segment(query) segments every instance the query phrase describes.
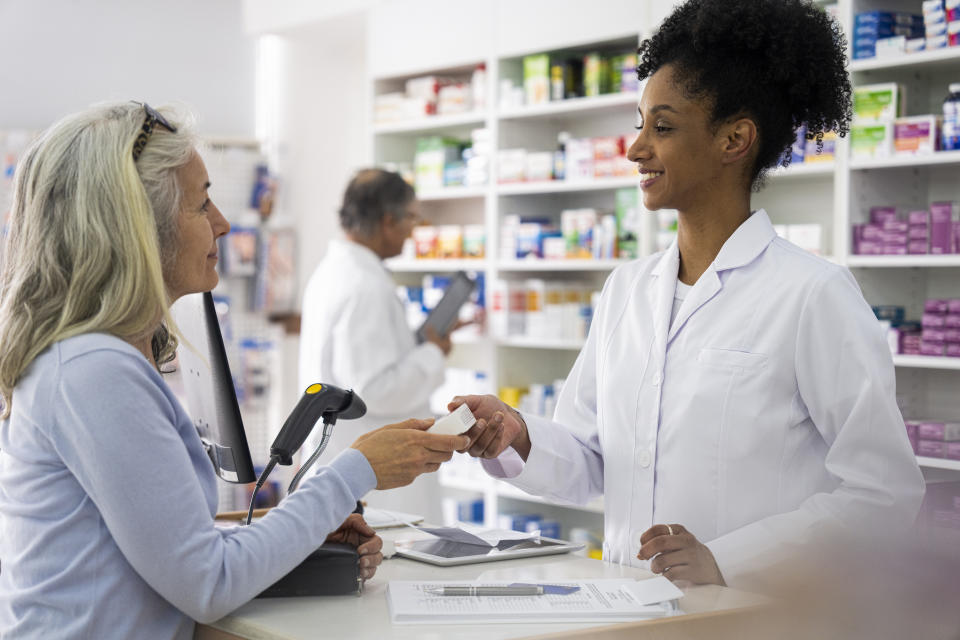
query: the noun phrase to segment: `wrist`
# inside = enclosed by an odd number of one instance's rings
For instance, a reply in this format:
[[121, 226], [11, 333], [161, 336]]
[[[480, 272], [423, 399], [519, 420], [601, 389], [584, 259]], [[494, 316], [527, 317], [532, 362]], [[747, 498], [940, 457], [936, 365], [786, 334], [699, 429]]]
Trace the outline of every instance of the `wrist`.
[[520, 426], [520, 432], [511, 445], [517, 452], [526, 463], [532, 444], [530, 439], [527, 425], [522, 415], [517, 410], [512, 407], [508, 407], [510, 411], [518, 422]]

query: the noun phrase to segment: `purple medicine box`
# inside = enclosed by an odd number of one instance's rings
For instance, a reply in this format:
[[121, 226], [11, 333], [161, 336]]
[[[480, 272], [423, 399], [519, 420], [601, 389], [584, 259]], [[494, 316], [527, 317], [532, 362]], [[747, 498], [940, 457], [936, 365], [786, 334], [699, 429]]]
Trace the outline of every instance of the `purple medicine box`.
[[927, 311], [922, 315], [921, 324], [924, 329], [929, 328], [941, 328], [945, 326], [946, 315], [941, 313], [935, 312]]
[[907, 250], [908, 254], [913, 255], [924, 255], [928, 253], [929, 247], [928, 240], [925, 239], [921, 240], [912, 239], [908, 241]]
[[931, 228], [930, 241], [930, 254], [947, 254], [952, 252], [953, 248], [952, 236], [953, 232], [952, 220], [953, 202], [937, 202], [930, 205]]
[[922, 341], [929, 343], [942, 343], [946, 342], [946, 330], [934, 328], [924, 328], [922, 335]]
[[952, 312], [945, 316], [944, 327], [949, 328], [960, 328], [960, 314], [954, 313]]
[[925, 314], [929, 313], [938, 314], [944, 314], [948, 312], [949, 306], [949, 301], [945, 299], [927, 299], [924, 304], [924, 310]]
[[960, 357], [960, 344], [956, 343], [946, 343], [945, 355], [949, 357]]
[[920, 421], [914, 420], [905, 420], [905, 426], [908, 436], [916, 437]]
[[947, 442], [945, 448], [945, 458], [956, 460], [960, 460], [960, 442]]
[[960, 299], [948, 299], [948, 307], [947, 312], [953, 314], [960, 314]]
[[870, 208], [870, 222], [876, 224], [881, 224], [888, 221], [895, 221], [897, 218], [896, 207], [886, 206], [878, 206]]
[[960, 343], [960, 329], [944, 329], [944, 341], [948, 343]]
[[927, 226], [929, 223], [929, 212], [926, 210], [919, 210], [915, 211], [910, 211], [907, 216], [907, 220], [910, 225], [918, 225]]
[[918, 440], [916, 453], [920, 456], [936, 458], [943, 458], [946, 451], [946, 443], [942, 442], [925, 440], [921, 439]]
[[919, 355], [940, 357], [945, 355], [945, 343], [941, 342], [932, 342], [924, 340], [921, 343], [919, 350]]
[[918, 422], [917, 431], [918, 436], [921, 440], [936, 441], [956, 441], [960, 440], [960, 423], [949, 423], [930, 421]]
[[908, 240], [928, 240], [929, 236], [929, 225], [923, 224], [925, 225], [909, 225], [907, 234]]

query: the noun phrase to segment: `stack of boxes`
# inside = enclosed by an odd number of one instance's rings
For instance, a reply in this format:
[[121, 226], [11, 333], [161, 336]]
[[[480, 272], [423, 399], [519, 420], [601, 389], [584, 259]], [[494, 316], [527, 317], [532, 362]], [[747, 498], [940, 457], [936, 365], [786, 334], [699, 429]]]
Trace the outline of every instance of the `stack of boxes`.
[[960, 460], [960, 423], [925, 420], [907, 420], [905, 422], [909, 440], [917, 456], [944, 459]]
[[575, 284], [535, 279], [529, 279], [524, 281], [500, 280], [493, 283], [490, 294], [489, 317], [491, 334], [498, 338], [523, 337], [547, 340], [584, 340], [588, 333], [594, 307], [600, 293]]
[[907, 51], [907, 40], [923, 39], [924, 33], [924, 16], [900, 12], [878, 11], [868, 11], [856, 15], [854, 22], [854, 34], [853, 59], [860, 59], [895, 55]]
[[960, 300], [929, 299], [925, 302], [921, 325], [921, 338], [919, 355], [960, 357]]
[[555, 180], [578, 181], [591, 181], [595, 179], [637, 175], [637, 165], [626, 158], [626, 152], [636, 137], [635, 132], [625, 135], [566, 139], [562, 149], [555, 151], [533, 151], [519, 148], [498, 150], [498, 183], [533, 182]]
[[[834, 161], [836, 148], [837, 136], [835, 132], [826, 132], [819, 144], [816, 139], [806, 139], [806, 126], [802, 125], [796, 131], [796, 137], [789, 154], [791, 165]], [[785, 156], [781, 161], [781, 165], [787, 164]], [[785, 151], [784, 156], [788, 155]]]
[[932, 50], [960, 44], [960, 0], [924, 0], [923, 5], [923, 17], [926, 37], [924, 45], [925, 50]]
[[960, 223], [954, 220], [955, 203], [951, 201], [931, 203], [928, 210], [911, 210], [906, 215], [906, 219], [901, 219], [894, 206], [878, 206], [870, 208], [870, 223], [853, 226], [853, 254], [858, 255], [939, 255], [956, 253], [960, 244]]
[[512, 79], [502, 79], [500, 90], [500, 108], [512, 108], [545, 104], [549, 102], [581, 97], [593, 97], [610, 93], [632, 93], [637, 91], [638, 81], [636, 73], [637, 57], [635, 52], [627, 51], [610, 55], [592, 52], [579, 56], [564, 53], [552, 54], [543, 53], [530, 55], [523, 58], [523, 87], [514, 87]]
[[881, 83], [855, 87], [853, 98], [853, 124], [851, 128], [851, 157], [872, 158], [891, 156], [894, 146], [895, 122], [905, 111], [905, 94], [903, 86], [893, 83]]
[[873, 308], [875, 314], [888, 331], [888, 341], [892, 354], [941, 357], [960, 357], [960, 300], [930, 299], [925, 302], [921, 323], [904, 321], [904, 308], [900, 306], [878, 306]]

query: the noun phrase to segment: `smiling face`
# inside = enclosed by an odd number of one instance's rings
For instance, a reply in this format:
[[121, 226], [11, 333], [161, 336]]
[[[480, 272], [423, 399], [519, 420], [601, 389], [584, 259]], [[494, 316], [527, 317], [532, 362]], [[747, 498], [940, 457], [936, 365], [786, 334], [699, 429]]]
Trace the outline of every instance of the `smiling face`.
[[672, 207], [683, 212], [710, 205], [722, 172], [723, 162], [723, 133], [712, 125], [709, 113], [702, 101], [689, 99], [676, 84], [672, 67], [666, 65], [653, 74], [647, 82], [638, 106], [637, 123], [638, 136], [627, 152], [627, 158], [637, 163], [641, 178], [644, 205], [649, 211]]
[[216, 266], [218, 259], [216, 239], [227, 233], [231, 226], [209, 198], [208, 191], [210, 184], [206, 168], [198, 153], [193, 158], [178, 171], [178, 179], [183, 191], [183, 197], [177, 222], [179, 247], [167, 278], [167, 285], [172, 301], [186, 294], [208, 291], [214, 288], [218, 281]]

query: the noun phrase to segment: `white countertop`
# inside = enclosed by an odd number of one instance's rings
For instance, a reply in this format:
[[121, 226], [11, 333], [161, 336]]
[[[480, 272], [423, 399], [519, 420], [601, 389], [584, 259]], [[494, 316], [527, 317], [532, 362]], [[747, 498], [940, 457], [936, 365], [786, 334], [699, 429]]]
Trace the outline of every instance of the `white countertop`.
[[[437, 640], [453, 638], [460, 640], [485, 640], [517, 638], [596, 627], [604, 623], [437, 625], [396, 625], [390, 622], [386, 593], [389, 580], [516, 581], [524, 582], [570, 580], [581, 578], [648, 578], [654, 575], [645, 570], [607, 563], [572, 554], [564, 554], [450, 567], [439, 567], [399, 557], [384, 560], [375, 577], [367, 582], [362, 595], [256, 599], [209, 626], [219, 631], [254, 640], [306, 640], [320, 637], [368, 640], [391, 638], [414, 640]], [[763, 602], [759, 596], [718, 586], [702, 586], [689, 588], [678, 604], [685, 613], [700, 613], [752, 606]], [[422, 537], [410, 528], [380, 531], [384, 541]], [[204, 638], [204, 627], [199, 625], [197, 637]]]

